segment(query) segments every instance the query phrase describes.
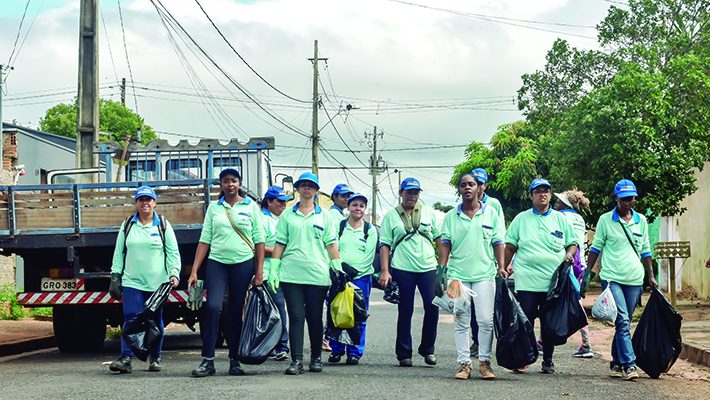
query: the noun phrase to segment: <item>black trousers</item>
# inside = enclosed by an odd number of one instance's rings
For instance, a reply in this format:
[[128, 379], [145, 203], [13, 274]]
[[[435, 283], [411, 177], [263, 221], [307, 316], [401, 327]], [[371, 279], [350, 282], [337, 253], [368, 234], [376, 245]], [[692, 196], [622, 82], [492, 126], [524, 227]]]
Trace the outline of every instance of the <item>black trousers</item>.
[[207, 294], [207, 300], [202, 310], [201, 319], [202, 356], [206, 358], [214, 358], [216, 342], [220, 327], [220, 319], [224, 301], [225, 291], [228, 287], [228, 296], [227, 309], [224, 313], [224, 336], [229, 346], [229, 359], [237, 359], [242, 326], [242, 314], [247, 290], [254, 275], [254, 258], [238, 264], [225, 264], [208, 259], [205, 266], [205, 287]]
[[408, 359], [412, 357], [413, 348], [411, 331], [414, 308], [415, 289], [419, 290], [423, 302], [424, 314], [422, 329], [421, 342], [418, 349], [418, 353], [423, 356], [434, 354], [439, 314], [439, 308], [431, 303], [434, 298], [434, 286], [436, 274], [435, 270], [424, 272], [409, 272], [391, 268], [390, 271], [395, 282], [399, 285], [400, 295], [400, 301], [398, 305], [397, 333], [395, 350], [398, 360]]
[[[541, 332], [545, 332], [541, 316], [542, 310], [546, 304], [547, 292], [542, 292], [518, 291], [518, 300], [526, 316], [533, 326], [534, 329], [535, 319], [540, 317], [541, 325]], [[553, 357], [554, 347], [548, 339], [546, 342], [544, 333], [541, 333], [541, 337], [543, 350], [543, 361], [547, 362], [551, 362]]]
[[304, 334], [304, 323], [307, 322], [311, 349], [311, 359], [313, 359], [321, 357], [321, 347], [323, 335], [323, 307], [325, 300], [328, 287], [304, 284], [286, 283], [281, 283], [286, 303], [289, 322], [289, 326], [288, 331], [292, 357], [293, 360], [303, 360]]

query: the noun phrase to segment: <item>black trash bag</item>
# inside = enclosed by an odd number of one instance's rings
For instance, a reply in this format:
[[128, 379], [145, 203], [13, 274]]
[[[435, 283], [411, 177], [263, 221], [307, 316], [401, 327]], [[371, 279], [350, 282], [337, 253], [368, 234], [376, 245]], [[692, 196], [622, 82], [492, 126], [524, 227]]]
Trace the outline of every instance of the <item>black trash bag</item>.
[[165, 303], [172, 288], [172, 284], [168, 282], [161, 285], [149, 298], [144, 304], [145, 308], [134, 317], [126, 323], [122, 333], [122, 336], [129, 346], [134, 356], [142, 361], [146, 361], [148, 357], [158, 344], [163, 335], [160, 328], [160, 320], [159, 322], [160, 311]]
[[326, 295], [326, 299], [328, 303], [332, 302], [336, 295], [345, 289], [345, 287], [349, 281], [351, 281], [348, 275], [344, 272], [331, 269], [330, 272], [331, 286], [330, 286]]
[[359, 271], [345, 262], [343, 262], [342, 265], [343, 272], [347, 275], [349, 281], [351, 281], [355, 280], [355, 279], [359, 273]]
[[354, 319], [356, 324], [365, 322], [369, 316], [367, 310], [365, 299], [362, 290], [353, 283], [348, 283], [354, 290]]
[[494, 307], [494, 330], [497, 338], [496, 351], [496, 362], [502, 367], [509, 369], [519, 369], [535, 363], [539, 355], [537, 348], [534, 330], [532, 325], [527, 318], [508, 285], [507, 278], [496, 278], [496, 291]]
[[398, 284], [394, 281], [390, 281], [385, 291], [383, 298], [386, 301], [392, 304], [399, 304], [400, 301], [399, 288]]
[[579, 295], [571, 280], [570, 273], [571, 263], [563, 262], [558, 268], [553, 276], [550, 288], [547, 295], [547, 303], [541, 311], [540, 318], [542, 322], [541, 330], [542, 340], [549, 342], [556, 346], [561, 345], [566, 343], [568, 338], [588, 324], [586, 314], [579, 301]]
[[282, 330], [281, 317], [277, 307], [264, 285], [252, 287], [248, 292], [238, 351], [238, 355], [240, 363], [253, 365], [265, 363], [270, 354], [277, 346], [281, 336]]
[[360, 343], [360, 330], [358, 324], [365, 322], [369, 316], [367, 311], [365, 299], [361, 289], [352, 283], [346, 283], [346, 285], [350, 285], [354, 291], [354, 302], [353, 306], [355, 325], [353, 328], [345, 329], [335, 327], [331, 316], [330, 307], [331, 301], [328, 302], [325, 337], [332, 339], [345, 344], [356, 345]]
[[636, 364], [652, 378], [657, 379], [661, 373], [667, 373], [679, 356], [682, 348], [682, 340], [680, 332], [682, 321], [682, 316], [672, 306], [658, 289], [653, 289], [632, 338], [632, 343], [636, 358]]

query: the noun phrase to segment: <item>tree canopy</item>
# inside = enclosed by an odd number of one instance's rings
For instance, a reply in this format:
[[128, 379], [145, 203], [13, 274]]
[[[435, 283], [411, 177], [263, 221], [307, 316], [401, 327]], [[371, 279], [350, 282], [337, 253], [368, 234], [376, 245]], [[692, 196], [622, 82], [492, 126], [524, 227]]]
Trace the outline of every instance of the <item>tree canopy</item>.
[[[135, 137], [137, 131], [140, 127], [142, 133], [141, 142], [146, 143], [158, 138], [153, 128], [146, 124], [140, 116], [119, 102], [100, 98], [99, 105], [100, 140], [111, 140], [123, 143], [125, 137], [130, 135]], [[46, 110], [44, 117], [40, 119], [40, 127], [43, 131], [67, 137], [76, 138], [77, 132], [77, 122], [78, 104], [76, 101], [72, 104], [60, 103]]]
[[710, 27], [706, 0], [628, 0], [628, 10], [611, 5], [605, 19], [597, 25], [600, 50], [579, 50], [558, 38], [547, 54], [545, 66], [540, 70], [522, 76], [523, 85], [518, 92], [518, 104], [526, 120], [501, 127], [488, 145], [473, 141], [466, 151], [466, 160], [456, 168], [452, 183], [464, 172], [476, 167], [487, 168], [492, 178], [488, 186], [501, 195], [503, 204], [529, 204], [526, 191], [531, 178], [546, 176], [557, 190], [577, 188], [584, 191], [591, 202], [592, 221], [611, 207], [609, 196], [616, 181], [627, 177], [637, 184], [640, 195], [636, 208], [653, 216], [682, 214], [681, 200], [696, 190], [695, 175], [710, 159]]

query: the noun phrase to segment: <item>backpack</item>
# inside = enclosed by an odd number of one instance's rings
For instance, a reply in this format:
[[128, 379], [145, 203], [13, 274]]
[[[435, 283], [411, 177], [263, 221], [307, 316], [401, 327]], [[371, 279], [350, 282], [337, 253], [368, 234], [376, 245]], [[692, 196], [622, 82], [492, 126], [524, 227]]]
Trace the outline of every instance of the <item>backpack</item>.
[[417, 234], [420, 235], [429, 241], [432, 240], [419, 230], [421, 222], [421, 207], [420, 203], [417, 203], [412, 212], [412, 218], [410, 220], [401, 204], [396, 207], [395, 209], [403, 223], [406, 234], [398, 239], [391, 248], [390, 255], [390, 261], [392, 260], [396, 247], [405, 240], [407, 240]]
[[[348, 219], [344, 219], [340, 221], [338, 236], [339, 240], [341, 238], [346, 226]], [[367, 241], [371, 225], [368, 221], [363, 221], [365, 225], [364, 226], [363, 231], [364, 237], [364, 241]]]
[[[127, 251], [126, 241], [129, 233], [132, 227], [135, 223], [133, 220], [134, 215], [131, 215], [124, 221], [123, 226], [124, 241], [123, 250], [123, 267], [121, 273], [122, 276], [125, 269], [125, 263]], [[166, 242], [165, 238], [166, 234], [166, 219], [164, 215], [158, 214], [159, 220], [159, 232], [163, 247], [164, 256], [165, 260], [164, 265], [167, 273], [168, 272], [167, 265], [167, 261]]]

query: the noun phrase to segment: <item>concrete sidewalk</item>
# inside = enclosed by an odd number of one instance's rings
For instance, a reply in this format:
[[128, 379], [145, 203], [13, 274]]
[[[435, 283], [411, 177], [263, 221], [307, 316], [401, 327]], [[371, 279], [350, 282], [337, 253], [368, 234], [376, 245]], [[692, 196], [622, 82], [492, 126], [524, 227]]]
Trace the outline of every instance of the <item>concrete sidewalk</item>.
[[51, 321], [43, 321], [31, 319], [17, 320], [19, 321], [7, 320], [0, 320], [0, 357], [10, 355], [18, 354], [31, 351], [55, 346], [52, 323]]
[[[681, 327], [681, 335], [683, 342], [683, 348], [679, 358], [694, 364], [710, 367], [710, 301], [700, 300], [681, 300], [677, 300], [677, 308], [683, 319]], [[594, 286], [588, 291], [583, 303], [588, 315], [591, 315], [591, 307], [598, 296], [601, 292], [601, 286]], [[613, 337], [613, 326], [594, 321], [593, 326], [602, 331], [605, 326], [611, 329], [611, 334]], [[642, 304], [646, 304], [650, 295], [649, 293], [644, 293], [642, 297]], [[634, 315], [640, 316], [643, 309], [638, 307]], [[607, 338], [599, 338], [602, 342], [611, 340], [611, 337]]]

